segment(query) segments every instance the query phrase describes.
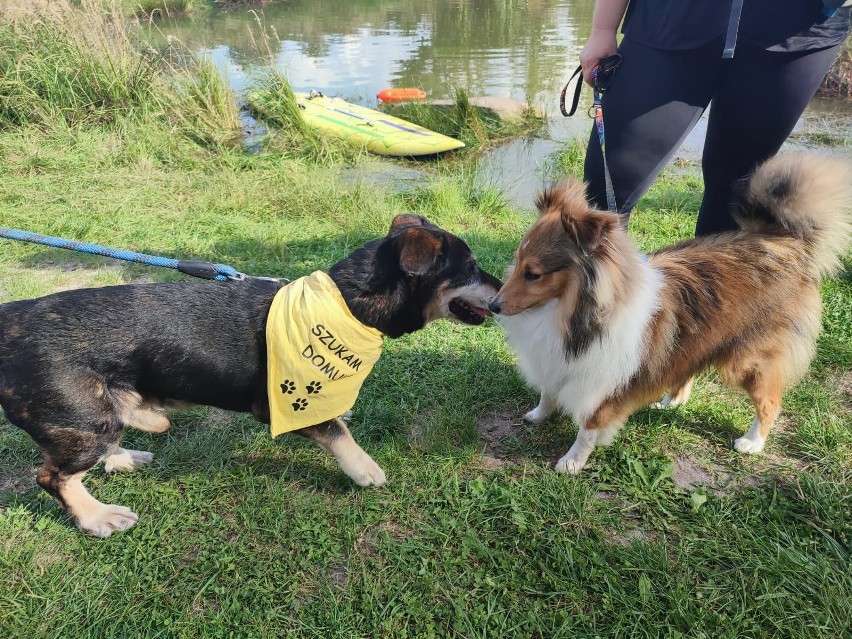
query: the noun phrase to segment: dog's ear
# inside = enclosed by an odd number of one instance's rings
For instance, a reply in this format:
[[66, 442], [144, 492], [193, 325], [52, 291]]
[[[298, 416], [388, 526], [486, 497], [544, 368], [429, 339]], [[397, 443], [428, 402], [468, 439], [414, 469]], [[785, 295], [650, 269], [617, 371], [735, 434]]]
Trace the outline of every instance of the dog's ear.
[[398, 250], [400, 268], [405, 274], [413, 276], [421, 276], [428, 272], [436, 263], [444, 251], [444, 242], [443, 238], [424, 227], [414, 227], [405, 230], [395, 239]]
[[425, 218], [421, 216], [413, 214], [398, 214], [393, 219], [390, 227], [389, 232], [393, 232], [401, 228], [409, 226], [427, 226], [432, 227], [433, 225]]
[[585, 211], [579, 212], [563, 209], [561, 217], [562, 225], [571, 238], [584, 254], [590, 253], [597, 249], [606, 236], [616, 228], [618, 223], [617, 217], [613, 215], [595, 211]]
[[554, 185], [544, 190], [537, 196], [535, 203], [541, 215], [554, 212], [563, 213], [567, 211], [576, 212], [588, 210], [589, 206], [586, 195], [586, 188], [584, 183], [572, 177], [566, 177]]

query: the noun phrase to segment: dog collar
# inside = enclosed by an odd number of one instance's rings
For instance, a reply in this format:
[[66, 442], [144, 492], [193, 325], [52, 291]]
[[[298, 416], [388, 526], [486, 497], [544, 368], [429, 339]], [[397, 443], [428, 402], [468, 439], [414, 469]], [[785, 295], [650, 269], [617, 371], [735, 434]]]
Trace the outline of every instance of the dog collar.
[[353, 407], [363, 383], [381, 354], [382, 333], [361, 323], [351, 313], [335, 283], [325, 272], [319, 271], [296, 280], [279, 290], [272, 302], [266, 325], [267, 349], [267, 387], [270, 410], [272, 436], [318, 424], [340, 416]]

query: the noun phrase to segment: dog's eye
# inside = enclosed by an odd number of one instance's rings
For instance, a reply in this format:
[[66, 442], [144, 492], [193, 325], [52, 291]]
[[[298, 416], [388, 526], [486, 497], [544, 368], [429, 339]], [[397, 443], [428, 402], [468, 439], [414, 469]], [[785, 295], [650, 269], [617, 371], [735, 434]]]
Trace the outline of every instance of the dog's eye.
[[538, 280], [541, 276], [541, 274], [535, 273], [528, 270], [524, 272], [524, 276], [525, 280], [530, 281], [534, 281]]

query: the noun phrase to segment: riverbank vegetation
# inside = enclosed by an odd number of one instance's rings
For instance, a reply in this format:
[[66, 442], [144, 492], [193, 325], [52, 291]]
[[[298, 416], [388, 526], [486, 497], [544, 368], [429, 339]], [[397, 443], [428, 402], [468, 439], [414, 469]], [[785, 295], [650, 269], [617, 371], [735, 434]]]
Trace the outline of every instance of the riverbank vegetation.
[[852, 38], [848, 38], [828, 73], [821, 86], [818, 94], [824, 97], [852, 99]]
[[[699, 377], [689, 404], [669, 411], [642, 410], [632, 417], [615, 446], [599, 450], [581, 477], [558, 476], [551, 467], [577, 434], [571, 420], [558, 416], [532, 428], [518, 418], [538, 400], [517, 375], [497, 324], [474, 328], [439, 321], [420, 333], [386, 343], [384, 354], [363, 389], [350, 424], [355, 437], [384, 468], [390, 481], [382, 490], [357, 490], [324, 452], [293, 437], [270, 438], [267, 429], [245, 416], [200, 407], [179, 412], [165, 435], [128, 431], [126, 445], [155, 453], [154, 464], [131, 474], [89, 473], [85, 481], [97, 499], [129, 506], [141, 516], [136, 528], [103, 541], [84, 537], [33, 480], [40, 458], [29, 437], [0, 419], [0, 632], [3, 639], [135, 637], [186, 638], [269, 637], [570, 637], [581, 636], [844, 638], [850, 634], [852, 526], [852, 258], [846, 272], [824, 284], [823, 332], [812, 371], [785, 399], [784, 410], [763, 457], [741, 457], [730, 446], [753, 419], [749, 402], [710, 374]], [[500, 274], [535, 214], [512, 205], [497, 189], [480, 183], [471, 164], [437, 162], [419, 167], [416, 180], [374, 179], [373, 168], [388, 166], [373, 157], [309, 137], [286, 103], [274, 105], [289, 87], [271, 75], [267, 105], [276, 133], [248, 151], [240, 142], [240, 123], [230, 90], [209, 67], [142, 47], [135, 25], [87, 0], [48, 3], [35, 20], [3, 10], [0, 23], [0, 225], [181, 258], [212, 260], [251, 274], [296, 277], [328, 266], [364, 242], [385, 233], [395, 212], [415, 211], [465, 238], [484, 268]], [[173, 280], [178, 274], [0, 239], [0, 302], [28, 298], [74, 287]], [[682, 162], [663, 174], [631, 219], [631, 236], [648, 251], [692, 235], [701, 184], [697, 166]], [[548, 168], [549, 177], [578, 172], [583, 148], [570, 145]]]

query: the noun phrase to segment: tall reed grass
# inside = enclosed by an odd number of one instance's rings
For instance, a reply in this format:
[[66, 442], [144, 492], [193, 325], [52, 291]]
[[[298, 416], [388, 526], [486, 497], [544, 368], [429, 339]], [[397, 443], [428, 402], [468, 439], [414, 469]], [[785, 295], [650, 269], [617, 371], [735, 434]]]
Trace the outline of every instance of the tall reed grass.
[[273, 70], [257, 80], [255, 88], [247, 97], [247, 104], [250, 111], [263, 121], [276, 129], [275, 143], [303, 158], [322, 163], [338, 161], [350, 161], [365, 153], [365, 149], [346, 143], [329, 136], [320, 134], [306, 124], [302, 116], [293, 91], [287, 79], [281, 72]]
[[150, 47], [142, 48], [140, 22], [125, 17], [118, 0], [80, 0], [74, 4], [66, 0], [7, 0], [0, 11], [0, 128], [24, 125], [35, 125], [46, 128], [61, 126], [112, 126], [128, 120], [156, 123], [176, 129], [194, 141], [203, 144], [224, 144], [239, 137], [240, 123], [233, 93], [211, 64], [203, 61], [178, 67]]
[[122, 0], [122, 5], [124, 12], [154, 19], [171, 16], [187, 14], [204, 6], [203, 0]]
[[466, 145], [465, 152], [475, 152], [523, 135], [528, 135], [539, 129], [544, 123], [544, 119], [531, 108], [525, 110], [519, 119], [513, 120], [503, 118], [492, 109], [474, 105], [464, 89], [456, 88], [454, 103], [447, 105], [422, 102], [411, 102], [400, 104], [390, 109], [391, 114], [415, 123], [426, 128], [463, 141]]

